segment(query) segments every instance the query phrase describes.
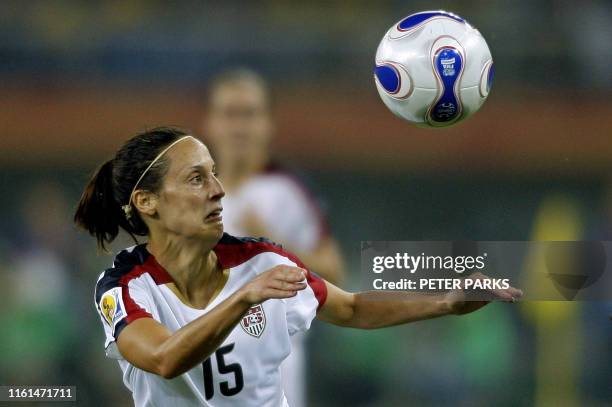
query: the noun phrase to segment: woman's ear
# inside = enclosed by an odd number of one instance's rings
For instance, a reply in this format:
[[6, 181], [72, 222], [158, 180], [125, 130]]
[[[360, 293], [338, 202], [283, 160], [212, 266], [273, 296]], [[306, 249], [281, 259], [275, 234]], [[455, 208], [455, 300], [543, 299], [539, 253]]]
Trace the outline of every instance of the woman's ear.
[[149, 191], [141, 190], [135, 190], [132, 201], [137, 210], [142, 213], [151, 216], [155, 215], [157, 207], [157, 195]]

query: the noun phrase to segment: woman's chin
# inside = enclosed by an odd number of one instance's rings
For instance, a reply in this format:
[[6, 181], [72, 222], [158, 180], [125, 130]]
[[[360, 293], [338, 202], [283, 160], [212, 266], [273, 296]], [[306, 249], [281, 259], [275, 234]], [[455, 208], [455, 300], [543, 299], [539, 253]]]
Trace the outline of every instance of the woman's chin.
[[206, 239], [211, 239], [220, 240], [222, 236], [224, 231], [223, 222], [217, 222], [213, 223], [208, 223], [205, 228], [204, 233], [204, 237], [205, 235]]

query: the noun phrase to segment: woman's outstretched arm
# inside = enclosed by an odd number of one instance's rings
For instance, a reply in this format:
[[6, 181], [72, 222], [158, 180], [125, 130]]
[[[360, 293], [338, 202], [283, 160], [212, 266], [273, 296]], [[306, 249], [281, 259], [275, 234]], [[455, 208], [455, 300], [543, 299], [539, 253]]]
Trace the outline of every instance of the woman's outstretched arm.
[[[466, 293], [462, 290], [455, 290], [441, 295], [431, 295], [418, 293], [373, 291], [354, 293], [347, 292], [327, 282], [326, 283], [328, 291], [327, 300], [317, 315], [320, 320], [341, 326], [365, 329], [372, 329], [390, 326], [452, 314], [459, 315], [475, 311], [490, 302], [481, 300], [473, 301], [468, 301]], [[522, 296], [521, 290], [511, 287], [507, 289], [491, 290], [489, 293], [492, 298], [507, 302], [511, 302]], [[478, 279], [486, 279], [487, 277], [481, 274], [475, 274], [467, 278]]]

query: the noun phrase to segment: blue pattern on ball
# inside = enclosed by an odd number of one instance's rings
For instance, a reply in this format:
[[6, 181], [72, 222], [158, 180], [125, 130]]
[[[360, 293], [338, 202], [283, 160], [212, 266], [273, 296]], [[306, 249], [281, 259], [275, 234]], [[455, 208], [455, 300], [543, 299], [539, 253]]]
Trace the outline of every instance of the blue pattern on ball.
[[388, 64], [383, 64], [375, 67], [374, 73], [379, 82], [382, 86], [387, 92], [392, 94], [398, 91], [401, 83], [399, 75], [396, 69], [392, 66]]
[[456, 49], [449, 47], [445, 47], [438, 51], [434, 58], [434, 66], [441, 81], [442, 91], [442, 95], [430, 111], [430, 121], [442, 123], [455, 120], [461, 112], [460, 102], [455, 92], [455, 85], [460, 76], [463, 66], [463, 59], [460, 53]]
[[465, 22], [465, 20], [453, 14], [441, 11], [435, 12], [426, 12], [414, 14], [407, 17], [398, 24], [398, 28], [403, 31], [406, 31], [418, 25], [431, 18], [440, 16], [447, 17], [459, 22]]
[[493, 81], [494, 77], [494, 63], [492, 62], [488, 72], [487, 83], [487, 93], [489, 93], [492, 86]]

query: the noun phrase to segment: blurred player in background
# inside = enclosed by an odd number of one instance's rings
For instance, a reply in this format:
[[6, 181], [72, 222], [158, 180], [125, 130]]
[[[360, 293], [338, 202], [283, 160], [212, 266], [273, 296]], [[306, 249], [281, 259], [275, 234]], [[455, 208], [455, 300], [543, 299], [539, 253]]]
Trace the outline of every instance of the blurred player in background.
[[[274, 126], [271, 110], [271, 95], [267, 84], [258, 74], [247, 69], [237, 69], [222, 73], [212, 80], [209, 87], [208, 108], [204, 123], [204, 135], [216, 158], [220, 179], [225, 188], [224, 211], [226, 217], [225, 229], [228, 233], [239, 236], [265, 236], [284, 245], [289, 250], [295, 253], [309, 268], [336, 285], [343, 279], [343, 263], [337, 242], [329, 233], [323, 214], [311, 194], [298, 178], [274, 162], [271, 152]], [[304, 334], [300, 333], [292, 336], [292, 353], [283, 363], [281, 368], [285, 392], [291, 406], [301, 407], [306, 405], [305, 395]]]

